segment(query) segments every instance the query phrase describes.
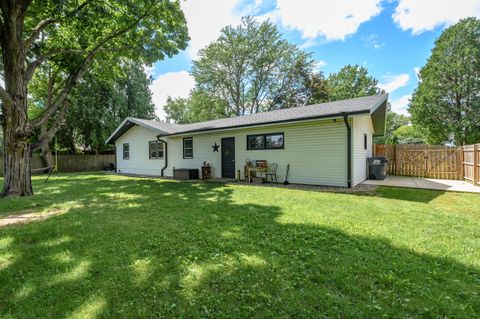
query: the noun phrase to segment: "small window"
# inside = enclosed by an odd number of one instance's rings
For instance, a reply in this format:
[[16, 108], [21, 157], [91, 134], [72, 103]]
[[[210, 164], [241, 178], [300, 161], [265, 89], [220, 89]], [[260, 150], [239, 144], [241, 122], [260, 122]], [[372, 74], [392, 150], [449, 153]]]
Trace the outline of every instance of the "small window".
[[191, 137], [187, 138], [184, 138], [183, 141], [183, 158], [186, 159], [192, 159], [193, 157], [193, 138]]
[[284, 147], [284, 137], [283, 133], [277, 133], [273, 134], [270, 134], [266, 135], [266, 149], [283, 149]]
[[162, 159], [164, 156], [164, 148], [163, 150], [164, 145], [162, 142], [158, 141], [150, 141], [149, 144], [149, 158], [152, 159]]
[[253, 150], [264, 149], [265, 147], [265, 142], [264, 135], [250, 135], [248, 136], [247, 137], [247, 149], [249, 150]]
[[123, 146], [123, 158], [124, 160], [128, 160], [129, 158], [129, 143], [124, 143]]
[[276, 149], [284, 149], [284, 133], [273, 133], [269, 134], [247, 135], [247, 150], [253, 150]]
[[364, 149], [367, 150], [368, 139], [367, 134], [364, 134]]

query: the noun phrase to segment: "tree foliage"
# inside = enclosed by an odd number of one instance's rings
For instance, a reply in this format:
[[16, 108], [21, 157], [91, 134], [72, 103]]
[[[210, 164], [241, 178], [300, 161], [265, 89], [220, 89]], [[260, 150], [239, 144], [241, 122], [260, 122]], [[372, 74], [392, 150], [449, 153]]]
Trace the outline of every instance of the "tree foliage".
[[275, 26], [268, 21], [260, 23], [250, 17], [242, 18], [242, 23], [236, 27], [228, 26], [223, 29], [219, 38], [204, 49], [200, 50], [198, 58], [194, 63], [192, 73], [196, 81], [197, 89], [225, 102], [227, 107], [224, 112], [226, 116], [250, 114], [258, 112], [289, 107], [304, 103], [303, 89], [306, 83], [305, 76], [309, 76], [313, 67], [313, 62], [308, 54], [285, 40], [281, 39], [281, 35]]
[[267, 21], [260, 23], [249, 17], [244, 17], [240, 25], [235, 27], [229, 26], [225, 27], [218, 39], [200, 51], [198, 58], [194, 63], [192, 73], [196, 82], [196, 86], [188, 99], [169, 99], [165, 108], [169, 117], [180, 123], [187, 123], [248, 114], [327, 101], [327, 91], [326, 82], [322, 73], [313, 72], [314, 63], [309, 54], [301, 50], [296, 46], [281, 38], [281, 34], [273, 24]]
[[330, 74], [327, 80], [328, 86], [328, 94], [331, 101], [355, 98], [383, 93], [381, 89], [378, 86], [378, 80], [368, 74], [368, 70], [364, 67], [356, 65], [347, 65], [342, 67], [338, 73]]
[[393, 134], [397, 129], [410, 123], [409, 117], [401, 114], [396, 113], [392, 111], [390, 105], [388, 105], [387, 113], [386, 118], [386, 132], [384, 136], [376, 137], [374, 139], [374, 143], [379, 144], [395, 144], [396, 142]]
[[149, 87], [151, 80], [145, 75], [143, 67], [137, 64], [128, 63], [122, 67], [122, 75], [112, 79], [102, 79], [92, 74], [85, 76], [83, 81], [79, 83], [71, 95], [65, 117], [65, 122], [58, 132], [60, 146], [69, 150], [70, 153], [76, 153], [78, 149], [98, 153], [108, 148], [105, 141], [125, 117], [136, 117], [146, 119], [155, 119], [155, 108], [151, 100], [151, 93]]
[[428, 140], [433, 143], [441, 143], [452, 141], [458, 145], [472, 143], [479, 143], [480, 137], [480, 20], [474, 18], [468, 18], [461, 21], [445, 30], [437, 40], [430, 56], [425, 66], [420, 71], [420, 82], [412, 97], [411, 103], [409, 107], [413, 122], [425, 129]]
[[398, 128], [394, 131], [392, 133], [389, 139], [390, 144], [425, 144], [426, 140], [423, 133], [417, 126], [413, 125], [403, 125]]
[[228, 117], [226, 113], [228, 106], [226, 102], [206, 92], [195, 90], [191, 92], [191, 93], [189, 98], [180, 98], [174, 99], [168, 98], [165, 110], [169, 117], [175, 120], [176, 123], [182, 124], [198, 122], [211, 120]]

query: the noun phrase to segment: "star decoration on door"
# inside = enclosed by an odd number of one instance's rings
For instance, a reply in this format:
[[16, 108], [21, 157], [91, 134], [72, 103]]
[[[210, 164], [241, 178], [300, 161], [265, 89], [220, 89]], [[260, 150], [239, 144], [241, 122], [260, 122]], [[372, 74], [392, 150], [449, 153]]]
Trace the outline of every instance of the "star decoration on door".
[[213, 152], [218, 152], [219, 151], [219, 147], [221, 146], [217, 145], [216, 141], [215, 144], [212, 146], [211, 146], [213, 150]]

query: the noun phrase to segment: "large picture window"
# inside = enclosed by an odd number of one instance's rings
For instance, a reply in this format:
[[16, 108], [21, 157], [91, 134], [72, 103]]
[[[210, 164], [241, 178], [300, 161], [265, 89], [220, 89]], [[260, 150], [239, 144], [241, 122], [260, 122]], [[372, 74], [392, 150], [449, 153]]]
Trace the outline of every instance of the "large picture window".
[[193, 137], [183, 138], [183, 158], [186, 159], [192, 159], [193, 157]]
[[254, 150], [277, 149], [284, 149], [284, 133], [268, 133], [270, 134], [265, 134], [247, 135], [247, 150]]
[[128, 160], [129, 158], [129, 143], [123, 143], [123, 148], [122, 150], [123, 154], [123, 158], [124, 160]]
[[149, 144], [149, 159], [162, 159], [164, 156], [164, 148], [163, 150], [164, 145], [162, 142], [156, 141], [150, 141]]

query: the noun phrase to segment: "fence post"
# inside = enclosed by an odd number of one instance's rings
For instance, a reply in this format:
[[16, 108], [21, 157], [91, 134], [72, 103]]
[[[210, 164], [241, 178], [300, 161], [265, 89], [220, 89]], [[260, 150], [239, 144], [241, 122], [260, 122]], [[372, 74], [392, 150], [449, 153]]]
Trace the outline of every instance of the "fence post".
[[397, 175], [398, 177], [399, 173], [400, 155], [398, 151], [398, 144], [395, 144], [394, 150], [395, 162], [395, 175]]
[[478, 153], [478, 144], [474, 144], [473, 149], [473, 171], [474, 169], [473, 178], [473, 185], [479, 185], [479, 172]]
[[459, 171], [459, 175], [458, 179], [459, 179], [463, 181], [465, 180], [464, 177], [465, 176], [464, 171], [464, 150], [463, 146], [460, 146], [458, 152], [459, 150], [459, 168], [458, 173]]
[[430, 172], [429, 171], [429, 159], [430, 161], [429, 154], [428, 145], [427, 145], [424, 151], [424, 155], [425, 169], [423, 176], [424, 175], [423, 177], [430, 178], [431, 176]]

